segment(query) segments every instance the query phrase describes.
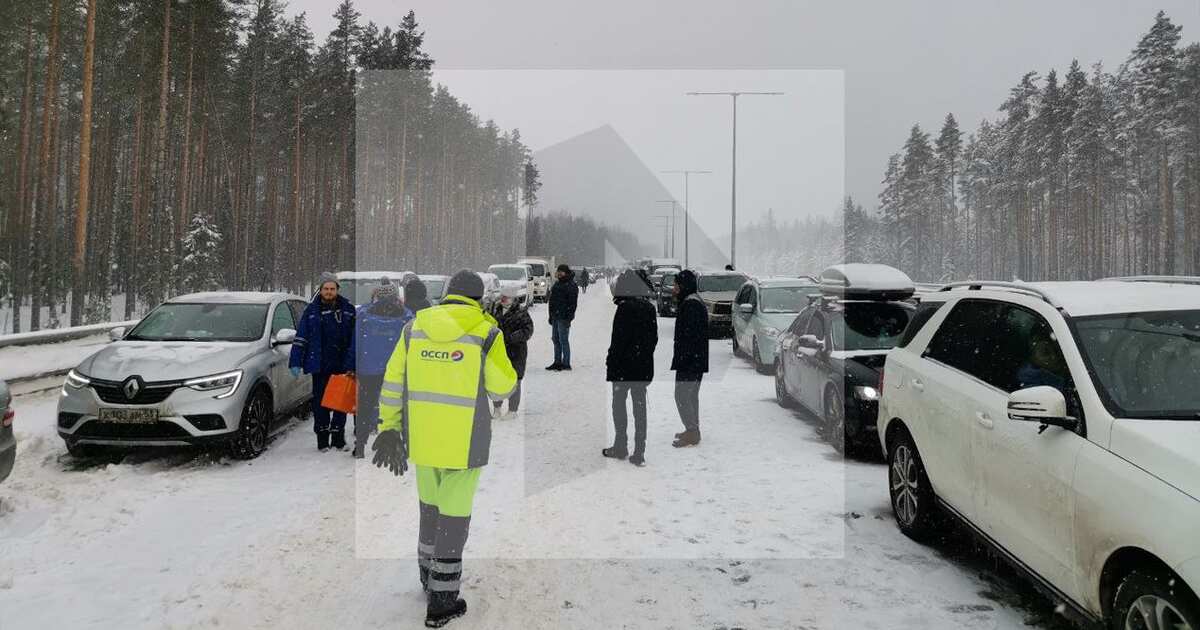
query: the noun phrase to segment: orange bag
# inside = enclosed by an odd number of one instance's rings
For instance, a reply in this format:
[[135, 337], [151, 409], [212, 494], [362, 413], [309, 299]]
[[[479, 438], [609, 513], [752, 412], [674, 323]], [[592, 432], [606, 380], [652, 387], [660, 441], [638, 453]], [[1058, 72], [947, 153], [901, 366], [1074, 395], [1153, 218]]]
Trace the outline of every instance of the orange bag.
[[337, 374], [330, 376], [322, 397], [321, 406], [334, 411], [352, 414], [356, 413], [357, 393], [357, 384], [354, 376], [347, 374]]

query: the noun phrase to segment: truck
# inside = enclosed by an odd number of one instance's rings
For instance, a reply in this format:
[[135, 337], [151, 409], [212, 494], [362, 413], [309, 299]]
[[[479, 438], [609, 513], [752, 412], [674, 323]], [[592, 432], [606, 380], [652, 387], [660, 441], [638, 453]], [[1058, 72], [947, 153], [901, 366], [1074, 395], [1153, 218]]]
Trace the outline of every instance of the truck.
[[527, 256], [517, 260], [516, 264], [528, 265], [531, 269], [533, 278], [533, 302], [547, 302], [550, 287], [553, 282], [553, 277], [556, 267], [555, 256]]

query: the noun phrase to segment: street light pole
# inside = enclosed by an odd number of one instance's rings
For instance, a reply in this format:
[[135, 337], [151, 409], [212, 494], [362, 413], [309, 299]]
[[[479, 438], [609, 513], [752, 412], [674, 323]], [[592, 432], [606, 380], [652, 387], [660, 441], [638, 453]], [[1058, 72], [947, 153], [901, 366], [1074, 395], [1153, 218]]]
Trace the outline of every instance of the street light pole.
[[784, 92], [754, 92], [727, 91], [723, 92], [686, 92], [690, 96], [730, 96], [732, 101], [732, 142], [731, 215], [730, 265], [736, 267], [736, 200], [737, 154], [736, 150], [737, 142], [737, 100], [739, 96], [747, 95], [756, 96], [782, 96]]
[[690, 209], [688, 193], [689, 191], [689, 174], [708, 174], [713, 172], [708, 170], [669, 170], [662, 173], [680, 174], [684, 174], [685, 186], [684, 219], [684, 235], [685, 239], [684, 256], [684, 268], [688, 268], [689, 250], [689, 215]]
[[675, 199], [669, 199], [667, 200], [658, 200], [657, 203], [671, 203], [671, 209], [670, 248], [670, 257], [674, 258], [676, 255], [675, 238], [675, 234], [677, 227], [676, 209], [677, 203]]

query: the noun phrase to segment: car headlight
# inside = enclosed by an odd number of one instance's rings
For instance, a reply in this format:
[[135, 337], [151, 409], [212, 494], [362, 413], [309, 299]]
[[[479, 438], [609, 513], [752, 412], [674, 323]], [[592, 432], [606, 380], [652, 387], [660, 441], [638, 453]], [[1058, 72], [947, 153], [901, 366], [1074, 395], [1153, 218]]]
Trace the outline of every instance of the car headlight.
[[772, 338], [776, 338], [780, 333], [779, 329], [772, 327], [766, 327], [762, 329], [762, 333], [766, 336]]
[[81, 389], [89, 386], [91, 381], [86, 377], [80, 374], [73, 369], [67, 373], [65, 384], [75, 389]]
[[860, 399], [869, 401], [878, 400], [879, 396], [879, 392], [876, 388], [869, 386], [856, 386], [854, 389], [854, 396]]
[[234, 371], [215, 375], [197, 378], [184, 381], [183, 385], [197, 391], [213, 391], [228, 388], [228, 391], [214, 397], [220, 399], [230, 397], [237, 389], [242, 378], [243, 372], [239, 370]]

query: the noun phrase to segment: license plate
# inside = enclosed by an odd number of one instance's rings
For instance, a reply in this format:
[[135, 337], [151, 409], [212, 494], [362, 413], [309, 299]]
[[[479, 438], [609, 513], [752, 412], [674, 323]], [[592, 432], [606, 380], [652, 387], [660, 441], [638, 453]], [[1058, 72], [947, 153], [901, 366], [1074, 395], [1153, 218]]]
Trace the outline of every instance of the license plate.
[[110, 408], [100, 410], [99, 417], [100, 421], [107, 422], [132, 424], [153, 423], [158, 421], [158, 410], [152, 408], [144, 409]]

